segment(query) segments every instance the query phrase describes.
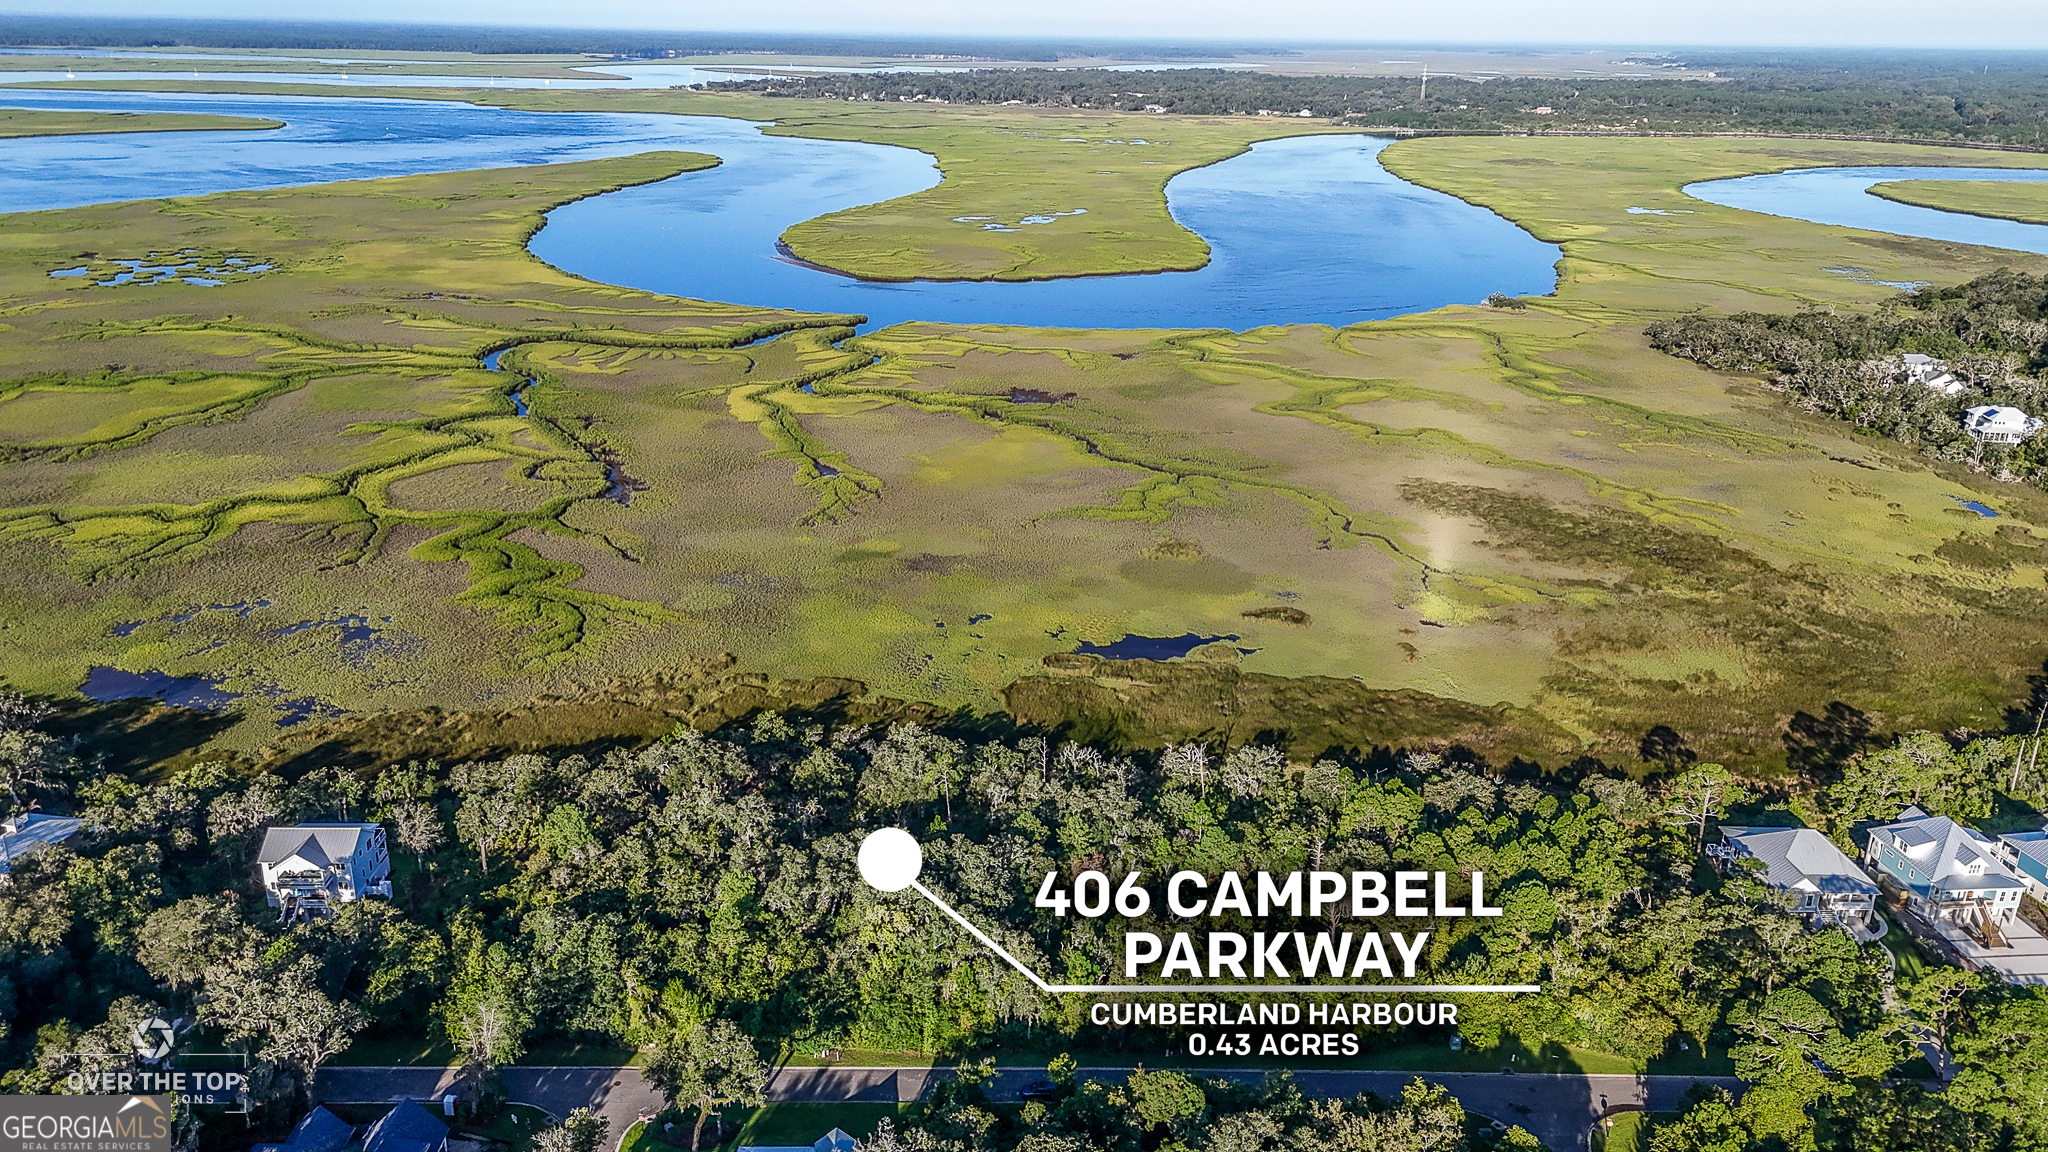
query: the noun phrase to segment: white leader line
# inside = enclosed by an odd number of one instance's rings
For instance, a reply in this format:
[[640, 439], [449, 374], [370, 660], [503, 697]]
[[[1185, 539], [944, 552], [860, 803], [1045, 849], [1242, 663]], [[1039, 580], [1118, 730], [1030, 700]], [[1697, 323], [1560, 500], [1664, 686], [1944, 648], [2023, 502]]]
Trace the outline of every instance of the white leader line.
[[995, 941], [915, 879], [910, 886], [1046, 993], [1131, 994], [1146, 995], [1226, 992], [1247, 994], [1273, 992], [1338, 993], [1440, 993], [1463, 992], [1534, 993], [1541, 992], [1541, 985], [1436, 985], [1383, 983], [1364, 985], [1320, 985], [1222, 984], [1169, 985], [1050, 985]]

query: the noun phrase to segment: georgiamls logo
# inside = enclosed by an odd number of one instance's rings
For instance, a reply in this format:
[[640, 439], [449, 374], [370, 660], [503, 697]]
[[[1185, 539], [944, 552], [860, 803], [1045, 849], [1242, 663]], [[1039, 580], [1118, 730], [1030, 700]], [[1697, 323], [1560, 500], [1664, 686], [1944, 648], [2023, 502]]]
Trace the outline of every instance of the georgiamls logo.
[[160, 1018], [154, 1017], [136, 1022], [131, 1032], [131, 1038], [137, 1056], [145, 1062], [154, 1063], [160, 1061], [171, 1052], [175, 1037], [172, 1025]]

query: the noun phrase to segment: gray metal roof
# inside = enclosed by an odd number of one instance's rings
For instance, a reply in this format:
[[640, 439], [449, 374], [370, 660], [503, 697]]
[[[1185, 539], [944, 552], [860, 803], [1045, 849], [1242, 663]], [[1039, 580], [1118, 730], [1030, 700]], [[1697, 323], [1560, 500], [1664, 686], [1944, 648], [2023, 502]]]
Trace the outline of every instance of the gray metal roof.
[[2018, 855], [2030, 858], [2044, 865], [2048, 865], [2048, 828], [2041, 831], [2001, 835], [2001, 841], [2012, 848]]
[[311, 823], [287, 827], [274, 827], [267, 829], [257, 857], [261, 863], [274, 865], [297, 855], [322, 868], [355, 855], [363, 839], [378, 825], [366, 823]]
[[83, 831], [83, 821], [77, 818], [53, 816], [41, 813], [31, 812], [13, 817], [0, 827], [0, 874], [11, 872], [10, 861], [67, 840]]
[[1878, 886], [1845, 854], [1817, 830], [1806, 828], [1753, 828], [1724, 826], [1722, 832], [1727, 842], [1743, 854], [1765, 863], [1764, 881], [1774, 888], [1824, 894], [1878, 894]]
[[[1901, 811], [1899, 822], [1872, 828], [1870, 834], [1873, 840], [1889, 839], [1932, 878], [1927, 882], [1930, 887], [1949, 889], [1992, 889], [2024, 887], [2024, 883], [1999, 856], [1990, 837], [1944, 816], [1929, 815], [1915, 806]], [[1982, 872], [1973, 876], [1965, 868], [1981, 862]]]

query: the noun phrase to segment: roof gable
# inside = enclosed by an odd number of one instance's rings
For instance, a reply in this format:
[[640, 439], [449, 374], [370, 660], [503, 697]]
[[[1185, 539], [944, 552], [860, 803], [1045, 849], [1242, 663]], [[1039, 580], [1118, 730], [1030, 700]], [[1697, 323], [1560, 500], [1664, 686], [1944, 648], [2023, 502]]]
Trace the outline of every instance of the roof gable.
[[326, 868], [354, 856], [379, 829], [379, 825], [363, 823], [316, 823], [267, 829], [257, 857], [265, 865], [281, 865], [295, 855], [313, 867]]
[[1770, 886], [1806, 892], [1838, 894], [1876, 894], [1877, 887], [1861, 869], [1818, 831], [1808, 828], [1734, 828], [1724, 828], [1724, 839], [1742, 853], [1765, 864], [1764, 879]]
[[445, 1147], [448, 1131], [446, 1125], [415, 1101], [408, 1099], [401, 1101], [371, 1127], [364, 1142], [364, 1152], [440, 1152]]
[[323, 1107], [316, 1107], [296, 1124], [286, 1141], [297, 1152], [334, 1152], [347, 1144], [354, 1133], [354, 1127]]
[[1927, 870], [1927, 882], [1936, 887], [1947, 885], [1963, 888], [2015, 887], [2021, 882], [1995, 851], [1989, 837], [1948, 817], [1929, 815], [1914, 807], [1901, 813], [1901, 822], [1874, 828], [1871, 835], [1890, 837], [1920, 866]]
[[0, 827], [0, 874], [10, 871], [9, 861], [53, 845], [62, 843], [81, 833], [84, 822], [78, 818], [53, 816], [31, 812], [14, 817]]

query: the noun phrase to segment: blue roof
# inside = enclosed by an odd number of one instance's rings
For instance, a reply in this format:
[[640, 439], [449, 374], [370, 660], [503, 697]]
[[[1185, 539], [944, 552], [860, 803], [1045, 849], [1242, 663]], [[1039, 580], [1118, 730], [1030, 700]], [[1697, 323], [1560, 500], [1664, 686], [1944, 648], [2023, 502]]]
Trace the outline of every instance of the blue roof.
[[296, 1124], [283, 1143], [265, 1143], [254, 1145], [249, 1152], [337, 1152], [348, 1144], [354, 1134], [354, 1127], [323, 1107], [317, 1106]]
[[443, 1152], [447, 1141], [448, 1130], [445, 1124], [418, 1103], [409, 1099], [401, 1101], [371, 1127], [364, 1142], [364, 1152]]
[[354, 1127], [323, 1107], [316, 1107], [296, 1124], [285, 1143], [302, 1152], [335, 1152], [345, 1146], [354, 1134]]

